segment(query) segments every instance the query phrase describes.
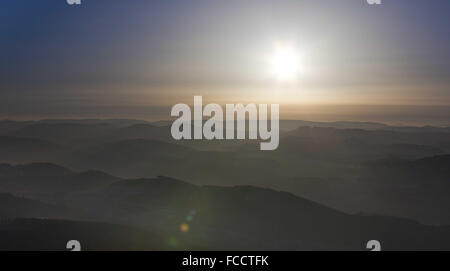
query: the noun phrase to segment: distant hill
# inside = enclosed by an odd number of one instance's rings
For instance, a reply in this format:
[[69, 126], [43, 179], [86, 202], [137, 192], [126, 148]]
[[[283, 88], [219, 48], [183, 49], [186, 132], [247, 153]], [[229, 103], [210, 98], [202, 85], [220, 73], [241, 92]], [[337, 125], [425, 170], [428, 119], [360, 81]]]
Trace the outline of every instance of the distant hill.
[[412, 161], [408, 160], [395, 160], [387, 159], [376, 161], [369, 163], [370, 173], [374, 176], [381, 176], [391, 182], [428, 185], [431, 183], [435, 184], [441, 182], [449, 186], [450, 189], [450, 155], [440, 155], [438, 156], [427, 157]]
[[32, 164], [12, 166], [7, 164], [0, 164], [0, 191], [4, 191], [18, 195], [39, 199], [53, 201], [58, 201], [72, 193], [93, 190], [113, 183], [121, 179], [102, 172], [94, 171], [88, 171], [79, 173], [71, 171], [63, 167], [47, 163], [35, 163]]
[[280, 120], [280, 129], [286, 131], [294, 130], [300, 127], [323, 127], [341, 129], [357, 129], [372, 130], [385, 129], [391, 126], [380, 123], [372, 122], [354, 122], [348, 121], [326, 122], [317, 122], [301, 120]]
[[285, 149], [289, 151], [308, 152], [305, 154], [313, 157], [318, 156], [322, 158], [326, 156], [348, 158], [361, 161], [380, 159], [384, 157], [396, 156], [400, 158], [411, 159], [415, 159], [427, 156], [443, 154], [449, 151], [445, 143], [450, 141], [450, 134], [442, 132], [440, 133], [425, 133], [386, 131], [384, 130], [372, 131], [357, 129], [342, 129], [328, 128], [306, 127], [300, 127], [300, 128], [284, 134], [281, 140], [280, 149]]
[[57, 156], [62, 149], [60, 145], [41, 139], [23, 137], [0, 136], [0, 162], [16, 163], [16, 162], [20, 163], [41, 162], [50, 160]]
[[68, 164], [72, 167], [81, 169], [92, 168], [112, 173], [112, 174], [122, 176], [132, 176], [136, 177], [153, 175], [154, 176], [166, 172], [176, 171], [178, 167], [184, 163], [183, 160], [192, 151], [190, 148], [175, 144], [157, 140], [141, 139], [130, 139], [111, 142], [81, 149], [70, 155]]
[[337, 139], [357, 140], [374, 144], [410, 144], [435, 145], [444, 142], [448, 142], [450, 139], [450, 133], [441, 131], [442, 132], [422, 132], [416, 131], [408, 132], [404, 131], [404, 132], [389, 130], [373, 130], [375, 131], [360, 129], [340, 129], [329, 127], [308, 127], [300, 127], [290, 132], [285, 134], [285, 136], [296, 136], [300, 137], [322, 139], [326, 140]]
[[0, 120], [0, 135], [13, 131], [28, 125], [33, 123], [33, 121], [22, 121], [4, 120]]
[[66, 144], [72, 141], [88, 141], [88, 142], [94, 138], [98, 138], [105, 137], [113, 131], [117, 129], [117, 127], [113, 125], [105, 123], [95, 124], [66, 123], [38, 123], [36, 124], [32, 124], [8, 133], [7, 135], [17, 137], [29, 137], [44, 140], [55, 142], [61, 144]]
[[62, 124], [66, 123], [79, 124], [91, 125], [106, 124], [113, 125], [120, 128], [120, 127], [124, 127], [134, 125], [144, 124], [148, 124], [148, 122], [143, 120], [125, 119], [46, 119], [38, 121], [38, 123], [57, 124]]
[[138, 124], [148, 124], [148, 122], [143, 120], [123, 119], [42, 119], [44, 120], [32, 121], [27, 121], [5, 120], [0, 120], [0, 134], [2, 134], [9, 131], [13, 131], [26, 126], [40, 124], [78, 124], [91, 125], [106, 124], [113, 125], [119, 128], [133, 125]]
[[172, 137], [170, 133], [170, 128], [166, 127], [155, 126], [148, 124], [135, 124], [135, 125], [124, 127], [117, 130], [109, 137], [113, 138], [115, 140], [138, 139], [156, 139], [166, 141], [171, 141]]

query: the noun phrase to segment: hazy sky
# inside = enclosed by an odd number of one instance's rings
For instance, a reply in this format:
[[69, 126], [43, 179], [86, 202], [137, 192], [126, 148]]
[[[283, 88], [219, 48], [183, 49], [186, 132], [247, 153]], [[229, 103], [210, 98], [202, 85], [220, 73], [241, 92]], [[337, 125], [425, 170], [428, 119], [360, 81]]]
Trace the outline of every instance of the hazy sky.
[[[205, 102], [280, 103], [283, 111], [302, 119], [301, 113], [313, 105], [354, 105], [346, 109], [350, 116], [355, 105], [390, 105], [415, 105], [416, 115], [429, 113], [430, 106], [444, 118], [449, 117], [450, 95], [450, 0], [383, 0], [383, 5], [371, 6], [364, 0], [177, 0], [152, 1], [144, 0], [83, 0], [80, 6], [68, 6], [65, 0], [2, 0], [0, 7], [0, 99], [0, 117], [29, 116], [123, 116], [139, 107], [143, 116], [157, 113], [164, 117], [165, 108], [179, 102], [192, 103], [192, 95], [203, 95]], [[279, 45], [294, 49], [298, 57], [298, 71], [294, 79], [281, 81], [273, 76], [270, 60]]]

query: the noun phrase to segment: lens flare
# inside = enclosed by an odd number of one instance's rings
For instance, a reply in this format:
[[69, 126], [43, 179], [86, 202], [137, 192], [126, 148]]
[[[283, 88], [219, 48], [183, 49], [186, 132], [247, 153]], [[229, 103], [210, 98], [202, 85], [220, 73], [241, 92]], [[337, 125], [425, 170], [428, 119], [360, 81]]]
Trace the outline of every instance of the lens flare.
[[181, 232], [187, 233], [188, 232], [190, 228], [188, 224], [186, 223], [184, 223], [180, 225], [180, 228]]

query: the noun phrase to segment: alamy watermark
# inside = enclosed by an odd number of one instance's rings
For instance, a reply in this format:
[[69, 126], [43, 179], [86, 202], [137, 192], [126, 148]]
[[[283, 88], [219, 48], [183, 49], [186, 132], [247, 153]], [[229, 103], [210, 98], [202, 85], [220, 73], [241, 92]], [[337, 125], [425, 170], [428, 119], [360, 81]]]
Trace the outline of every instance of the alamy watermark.
[[[246, 139], [255, 140], [260, 139], [264, 141], [260, 143], [260, 150], [274, 150], [278, 148], [279, 142], [279, 104], [270, 104], [270, 119], [268, 116], [268, 104], [262, 104], [257, 105], [253, 104], [249, 104], [245, 106], [241, 104], [226, 104], [224, 120], [224, 111], [220, 105], [216, 104], [208, 104], [203, 109], [202, 96], [194, 96], [194, 111], [192, 116], [191, 108], [186, 104], [177, 104], [172, 107], [171, 114], [172, 117], [179, 117], [173, 123], [171, 129], [172, 137], [177, 140], [185, 139], [189, 140], [192, 139], [199, 140], [204, 139], [211, 140], [215, 139], [220, 140]], [[205, 121], [204, 117], [211, 117]], [[268, 122], [270, 122], [270, 129], [268, 129]], [[248, 132], [246, 128], [248, 122]], [[192, 127], [194, 132], [192, 137]], [[237, 127], [235, 134], [235, 126]], [[245, 116], [248, 115], [248, 120]]]
[[77, 240], [71, 240], [67, 242], [66, 247], [68, 249], [71, 251], [81, 251], [81, 243]]
[[370, 249], [370, 251], [381, 251], [382, 249], [381, 250], [381, 245], [380, 241], [376, 240], [371, 240], [367, 242], [366, 247], [368, 249]]

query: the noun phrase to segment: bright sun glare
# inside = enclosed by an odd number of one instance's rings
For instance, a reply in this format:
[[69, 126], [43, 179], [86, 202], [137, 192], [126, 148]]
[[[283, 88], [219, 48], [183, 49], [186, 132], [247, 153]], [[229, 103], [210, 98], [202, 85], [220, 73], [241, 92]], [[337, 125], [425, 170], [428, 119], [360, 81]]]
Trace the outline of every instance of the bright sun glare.
[[294, 80], [297, 75], [299, 71], [299, 58], [297, 53], [294, 48], [285, 46], [278, 46], [271, 60], [271, 64], [273, 72], [277, 79], [284, 81]]

